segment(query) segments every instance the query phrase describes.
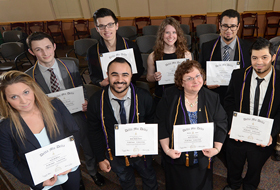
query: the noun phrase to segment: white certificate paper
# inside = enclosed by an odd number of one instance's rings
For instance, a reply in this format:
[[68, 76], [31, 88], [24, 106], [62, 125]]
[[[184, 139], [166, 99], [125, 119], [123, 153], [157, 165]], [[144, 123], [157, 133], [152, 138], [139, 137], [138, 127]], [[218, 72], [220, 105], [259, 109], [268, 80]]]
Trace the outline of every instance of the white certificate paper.
[[65, 90], [47, 94], [47, 96], [51, 97], [55, 97], [60, 99], [64, 104], [67, 108], [71, 114], [74, 113], [81, 111], [82, 111], [82, 104], [85, 102], [84, 97], [83, 87], [82, 86], [78, 86], [80, 87], [77, 87]]
[[232, 121], [230, 137], [231, 138], [253, 143], [267, 145], [269, 141], [272, 128], [273, 124], [273, 119], [257, 116], [243, 113], [235, 112], [234, 111]]
[[239, 62], [235, 61], [207, 61], [206, 66], [206, 77], [207, 85], [215, 85], [228, 86], [230, 81], [231, 75], [233, 70], [237, 69], [241, 69], [240, 68]]
[[137, 73], [137, 69], [135, 60], [133, 48], [129, 48], [129, 49], [120, 50], [112, 52], [104, 53], [100, 55], [100, 59], [103, 76], [105, 78], [107, 78], [107, 67], [110, 62], [117, 57], [121, 57], [126, 59], [131, 65], [132, 69], [132, 73], [135, 74]]
[[159, 73], [160, 71], [162, 76], [160, 81], [158, 81], [158, 83], [159, 85], [174, 84], [174, 75], [178, 65], [182, 63], [182, 62], [188, 60], [185, 58], [182, 59], [178, 59], [162, 60], [157, 60], [156, 63], [157, 70]]
[[214, 123], [200, 123], [198, 124], [194, 124], [178, 125], [174, 125], [174, 149], [179, 151], [182, 152], [194, 151], [198, 151], [209, 148], [213, 148], [214, 127]]
[[35, 150], [25, 154], [30, 171], [35, 185], [40, 183], [51, 178], [56, 174], [57, 175], [70, 169], [80, 165], [80, 161], [75, 144], [74, 138], [75, 137], [71, 136], [56, 142], [49, 145]]
[[115, 126], [115, 155], [118, 156], [125, 156], [141, 154], [144, 155], [157, 155], [158, 153], [158, 125], [156, 124], [152, 124], [136, 123], [134, 124], [119, 124]]

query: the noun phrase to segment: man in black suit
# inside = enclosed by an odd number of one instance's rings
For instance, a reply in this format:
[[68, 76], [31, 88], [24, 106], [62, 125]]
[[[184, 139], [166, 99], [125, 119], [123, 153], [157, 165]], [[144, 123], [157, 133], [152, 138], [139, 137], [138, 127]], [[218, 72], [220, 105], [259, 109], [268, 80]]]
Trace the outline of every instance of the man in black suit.
[[[240, 14], [234, 10], [230, 9], [225, 11], [221, 14], [221, 19], [219, 23], [220, 34], [220, 38], [204, 43], [203, 43], [200, 55], [199, 56], [199, 61], [205, 71], [206, 69], [206, 61], [224, 61], [223, 55], [228, 47], [229, 57], [228, 61], [239, 61], [240, 65], [240, 68], [247, 68], [250, 64], [250, 57], [249, 48], [247, 44], [243, 40], [238, 38], [237, 34], [240, 26]], [[221, 104], [223, 105], [225, 94], [228, 86], [210, 85], [206, 86], [211, 89], [220, 95]], [[206, 83], [207, 85], [207, 80]]]
[[[248, 190], [257, 189], [260, 181], [260, 176], [262, 168], [266, 161], [271, 155], [277, 138], [276, 137], [279, 132], [280, 126], [280, 99], [277, 97], [280, 97], [280, 72], [274, 69], [272, 63], [275, 59], [275, 54], [272, 44], [267, 40], [263, 38], [258, 38], [253, 44], [251, 50], [251, 59], [252, 65], [246, 69], [242, 69], [233, 71], [231, 80], [226, 95], [224, 107], [228, 115], [229, 121], [229, 129], [231, 128], [231, 124], [233, 113], [233, 111], [275, 119], [274, 120], [271, 133], [269, 143], [263, 145], [240, 141], [236, 139], [229, 139], [227, 143], [226, 155], [228, 172], [227, 175], [228, 186], [224, 188], [226, 190], [239, 189], [243, 183], [243, 190]], [[248, 167], [245, 178], [242, 179], [242, 170], [247, 159]]]

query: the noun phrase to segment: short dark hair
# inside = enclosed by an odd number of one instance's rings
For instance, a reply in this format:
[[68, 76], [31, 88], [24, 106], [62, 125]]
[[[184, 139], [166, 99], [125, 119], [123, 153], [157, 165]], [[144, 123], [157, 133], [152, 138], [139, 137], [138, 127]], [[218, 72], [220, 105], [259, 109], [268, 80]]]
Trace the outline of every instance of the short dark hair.
[[236, 18], [237, 16], [238, 22], [237, 24], [241, 23], [240, 22], [240, 15], [237, 11], [232, 9], [227, 9], [229, 10], [225, 10], [221, 15], [220, 19], [220, 23], [221, 23], [224, 16], [226, 16], [230, 18]]
[[108, 16], [110, 16], [114, 19], [115, 23], [118, 23], [118, 20], [114, 13], [109, 9], [105, 8], [102, 8], [98, 9], [98, 10], [94, 12], [93, 17], [95, 24], [96, 25], [97, 23], [97, 19], [100, 18]]
[[260, 50], [266, 48], [270, 49], [269, 50], [270, 55], [273, 56], [275, 54], [275, 50], [273, 44], [268, 40], [264, 38], [260, 37], [258, 38], [257, 38], [255, 42], [252, 45], [250, 51], [250, 55], [252, 55], [252, 50]]
[[41, 40], [45, 38], [49, 39], [54, 46], [54, 41], [52, 37], [48, 34], [44, 32], [36, 32], [31, 34], [30, 34], [26, 40], [28, 47], [32, 52], [32, 48], [31, 45], [32, 41], [36, 41]]
[[125, 58], [121, 57], [117, 57], [114, 59], [108, 64], [107, 69], [108, 75], [109, 73], [109, 67], [110, 67], [112, 63], [116, 62], [119, 63], [127, 63], [129, 66], [131, 70], [132, 73], [132, 69], [131, 65]]

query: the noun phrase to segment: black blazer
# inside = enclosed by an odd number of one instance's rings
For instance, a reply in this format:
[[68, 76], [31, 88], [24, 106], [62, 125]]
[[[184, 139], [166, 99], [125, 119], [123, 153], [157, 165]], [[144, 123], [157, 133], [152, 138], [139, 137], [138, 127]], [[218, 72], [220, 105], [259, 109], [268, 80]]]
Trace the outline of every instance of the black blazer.
[[[242, 87], [244, 76], [245, 69], [240, 70], [235, 70], [232, 74], [231, 80], [226, 94], [225, 103], [224, 107], [228, 115], [228, 131], [231, 126], [232, 116], [234, 111], [240, 112], [240, 95]], [[270, 118], [274, 119], [273, 127], [272, 130], [271, 135], [274, 139], [279, 132], [280, 128], [280, 98], [279, 100], [280, 94], [280, 72], [276, 70], [275, 93]], [[241, 112], [249, 114], [250, 112], [250, 88], [252, 72], [253, 68], [252, 68], [247, 77], [245, 84], [243, 99], [242, 104], [242, 108]], [[267, 118], [267, 114], [270, 100], [272, 91], [272, 79], [273, 75], [272, 75], [269, 83], [259, 115]]]
[[[219, 142], [223, 143], [226, 137], [227, 127], [227, 117], [226, 113], [220, 103], [219, 96], [215, 93], [206, 88], [202, 87], [198, 94], [198, 102], [197, 123], [207, 123], [205, 108], [206, 107], [209, 122], [214, 122], [214, 142]], [[169, 143], [169, 147], [171, 147], [173, 125], [176, 113], [179, 98], [181, 95], [182, 101], [185, 102], [184, 96], [184, 92], [174, 86], [165, 90], [162, 98], [159, 103], [156, 111], [155, 122], [158, 123], [159, 140], [166, 138], [170, 139]], [[203, 155], [202, 151], [198, 151], [199, 166], [202, 168], [206, 168], [208, 164], [208, 158]], [[180, 105], [177, 118], [176, 125], [185, 124], [183, 111]], [[182, 153], [180, 158], [174, 160], [174, 164], [185, 164], [186, 156]], [[191, 124], [190, 123], [186, 108], [184, 103], [183, 103], [183, 107], [185, 111], [186, 115], [187, 124]], [[171, 162], [172, 159], [164, 153], [162, 154], [166, 161]], [[193, 152], [189, 152], [190, 160], [190, 165], [194, 164], [193, 163]]]
[[[42, 182], [36, 186], [34, 185], [27, 162], [24, 154], [42, 147], [34, 135], [21, 117], [20, 116], [20, 121], [24, 130], [25, 134], [25, 139], [23, 144], [18, 135], [16, 130], [14, 124], [10, 125], [10, 119], [4, 119], [0, 124], [0, 154], [1, 162], [4, 168], [13, 175], [20, 181], [25, 184], [30, 186], [33, 189], [43, 189]], [[69, 136], [74, 135], [77, 149], [79, 149], [80, 140], [79, 135], [79, 129], [74, 119], [61, 101], [57, 99], [52, 100], [52, 104], [56, 110], [54, 113], [57, 123], [60, 134], [55, 137], [51, 138], [48, 132], [48, 136], [51, 143], [58, 141]]]

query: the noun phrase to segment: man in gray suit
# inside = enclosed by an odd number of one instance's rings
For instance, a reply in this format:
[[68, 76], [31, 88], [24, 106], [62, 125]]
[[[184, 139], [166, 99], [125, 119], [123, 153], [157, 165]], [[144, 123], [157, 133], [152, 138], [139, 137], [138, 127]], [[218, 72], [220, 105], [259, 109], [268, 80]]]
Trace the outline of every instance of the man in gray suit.
[[[34, 56], [36, 56], [37, 60], [33, 67], [32, 67], [25, 72], [35, 80], [46, 94], [58, 91], [60, 91], [84, 85], [83, 84], [79, 71], [74, 61], [70, 60], [61, 61], [60, 59], [54, 59], [56, 46], [51, 36], [46, 33], [41, 32], [37, 32], [32, 34], [28, 37], [27, 42], [29, 47], [28, 51]], [[79, 112], [72, 114], [80, 128], [81, 134], [81, 145], [83, 149], [85, 158], [86, 164], [87, 169], [94, 181], [98, 186], [102, 186], [104, 182], [103, 176], [97, 172], [97, 168], [94, 156], [87, 137], [87, 123], [85, 115], [86, 114], [82, 113], [87, 111], [87, 106], [88, 102], [85, 87], [84, 90], [84, 94], [85, 102], [86, 103], [82, 104], [83, 112]]]

